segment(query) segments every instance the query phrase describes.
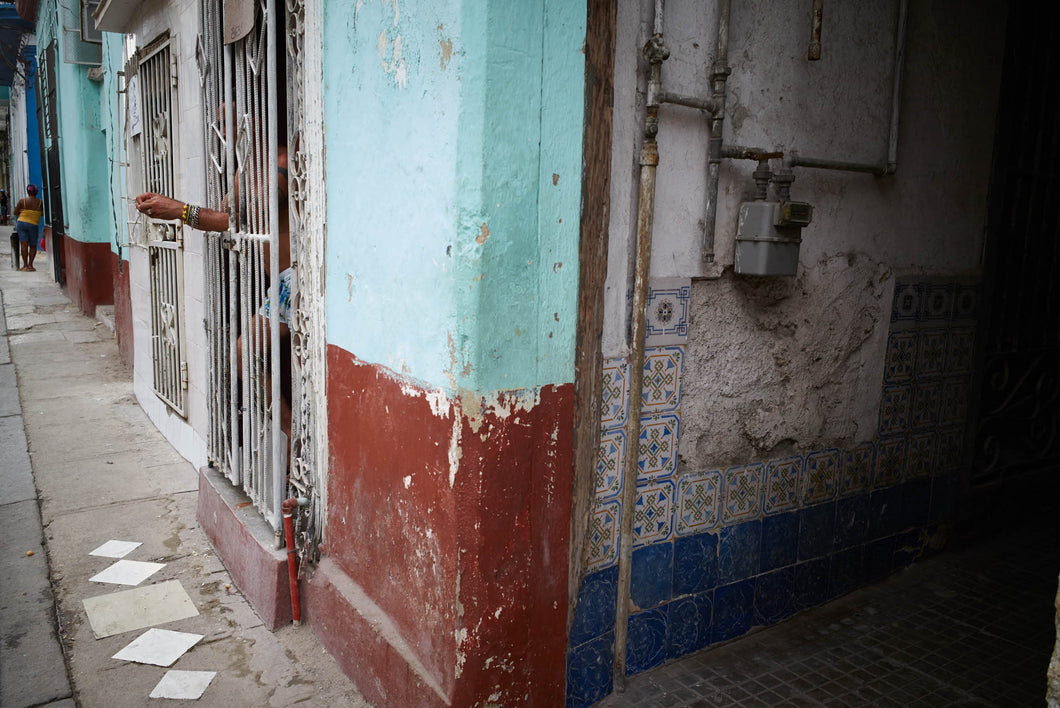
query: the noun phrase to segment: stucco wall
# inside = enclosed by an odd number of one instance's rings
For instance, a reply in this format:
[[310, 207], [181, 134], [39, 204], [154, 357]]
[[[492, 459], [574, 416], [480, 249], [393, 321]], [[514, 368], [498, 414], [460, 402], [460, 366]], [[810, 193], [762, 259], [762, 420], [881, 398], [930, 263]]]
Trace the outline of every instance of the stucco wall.
[[[134, 387], [139, 401], [152, 420], [180, 453], [199, 467], [206, 463], [207, 410], [206, 406], [207, 362], [205, 334], [201, 324], [204, 318], [203, 239], [200, 232], [185, 227], [183, 252], [184, 272], [184, 317], [188, 371], [187, 418], [177, 415], [155, 395], [153, 388], [149, 269], [146, 247], [134, 245], [124, 251], [130, 269], [129, 282], [134, 338]], [[199, 27], [199, 3], [194, 0], [153, 0], [144, 3], [139, 13], [130, 20], [129, 34], [136, 49], [141, 49], [168, 30], [171, 38], [171, 53], [177, 63], [177, 85], [174, 105], [177, 112], [172, 148], [176, 157], [174, 168], [176, 187], [175, 199], [201, 204], [205, 202], [205, 164], [203, 149], [200, 85], [194, 57]], [[143, 135], [130, 139], [126, 189], [130, 198], [143, 191], [141, 144]], [[130, 241], [137, 242], [137, 224], [130, 235]], [[138, 215], [130, 211], [130, 219]]]
[[585, 4], [564, 2], [490, 3], [454, 1], [327, 3], [323, 44], [328, 199], [327, 282], [329, 469], [326, 552], [357, 589], [328, 615], [370, 617], [381, 611], [397, 636], [378, 635], [389, 647], [349, 657], [355, 622], [325, 630], [325, 641], [377, 702], [393, 694], [394, 661], [408, 674], [417, 705], [554, 704], [562, 702], [577, 279], [585, 23]]

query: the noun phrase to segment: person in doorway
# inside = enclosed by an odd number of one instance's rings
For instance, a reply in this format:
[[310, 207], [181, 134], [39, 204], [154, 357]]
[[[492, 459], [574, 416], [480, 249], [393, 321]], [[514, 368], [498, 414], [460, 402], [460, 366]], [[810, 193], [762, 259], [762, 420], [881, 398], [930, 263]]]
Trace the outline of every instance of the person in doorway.
[[[291, 431], [291, 407], [290, 340], [289, 321], [291, 276], [291, 252], [288, 213], [288, 155], [286, 147], [281, 145], [278, 149], [277, 160], [279, 206], [278, 216], [279, 230], [276, 241], [278, 248], [279, 274], [277, 315], [279, 323], [280, 347], [279, 359], [281, 391], [281, 429], [290, 441]], [[229, 215], [227, 211], [220, 211], [192, 205], [167, 196], [151, 192], [146, 192], [137, 196], [135, 202], [137, 210], [150, 218], [166, 220], [179, 220], [194, 229], [212, 232], [229, 231]], [[268, 330], [271, 304], [267, 296], [258, 314], [265, 334], [265, 342], [269, 341]], [[242, 362], [242, 337], [238, 343], [238, 360]], [[269, 254], [266, 249], [265, 258], [269, 263]], [[240, 217], [237, 213], [237, 228]]]
[[0, 188], [0, 222], [7, 224], [9, 219], [10, 211], [10, 198], [5, 189]]
[[23, 265], [19, 271], [35, 271], [33, 265], [36, 255], [40, 221], [43, 215], [44, 204], [37, 196], [38, 190], [35, 185], [31, 184], [27, 186], [27, 196], [19, 200], [14, 209], [14, 214], [17, 219], [16, 226]]

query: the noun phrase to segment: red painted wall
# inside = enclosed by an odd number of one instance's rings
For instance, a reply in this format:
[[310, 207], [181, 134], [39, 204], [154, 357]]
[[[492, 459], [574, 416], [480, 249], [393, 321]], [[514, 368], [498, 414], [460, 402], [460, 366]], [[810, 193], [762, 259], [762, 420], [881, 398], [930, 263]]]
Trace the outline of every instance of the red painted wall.
[[[517, 394], [504, 394], [484, 411], [480, 400], [450, 401], [447, 410], [433, 411], [423, 391], [379, 366], [365, 364], [338, 347], [328, 347], [329, 436], [331, 447], [325, 553], [385, 614], [452, 705], [562, 705], [564, 699], [568, 541], [573, 461], [573, 384], [544, 388], [531, 405], [518, 405]], [[311, 621], [371, 703], [392, 705], [397, 692], [393, 652], [342, 644], [343, 614], [337, 607], [326, 622]]]
[[63, 265], [66, 281], [65, 286], [69, 297], [87, 316], [94, 316], [97, 305], [109, 305], [114, 303], [114, 293], [112, 276], [111, 251], [109, 243], [85, 243], [67, 236], [63, 241], [62, 251]]
[[133, 367], [134, 345], [132, 311], [129, 270], [129, 262], [112, 251], [111, 256], [111, 275], [114, 311], [115, 332], [121, 361], [128, 367]]

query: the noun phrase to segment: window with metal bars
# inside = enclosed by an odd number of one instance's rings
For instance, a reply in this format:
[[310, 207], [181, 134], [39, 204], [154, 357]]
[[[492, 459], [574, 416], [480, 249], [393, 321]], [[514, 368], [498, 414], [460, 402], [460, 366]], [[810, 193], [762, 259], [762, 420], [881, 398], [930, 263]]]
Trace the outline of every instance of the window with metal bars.
[[[187, 369], [184, 318], [184, 275], [182, 226], [177, 222], [148, 219], [145, 238], [149, 256], [153, 383], [155, 393], [178, 414], [186, 416]], [[142, 127], [139, 140], [144, 191], [173, 196], [175, 190], [174, 156], [175, 152], [174, 117], [175, 113], [175, 70], [168, 40], [163, 39], [148, 47], [139, 61], [138, 78]]]

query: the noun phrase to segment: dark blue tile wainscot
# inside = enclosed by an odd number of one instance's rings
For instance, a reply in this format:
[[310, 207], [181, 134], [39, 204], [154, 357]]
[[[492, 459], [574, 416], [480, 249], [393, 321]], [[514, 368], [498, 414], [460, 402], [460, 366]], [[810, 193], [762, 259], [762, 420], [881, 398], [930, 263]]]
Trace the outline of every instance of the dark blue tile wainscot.
[[767, 625], [779, 622], [791, 616], [794, 612], [794, 570], [790, 567], [761, 575], [756, 579], [755, 598], [755, 624]]
[[660, 543], [633, 550], [632, 556], [631, 579], [631, 597], [635, 606], [644, 609], [652, 608], [665, 602], [671, 598], [672, 585], [673, 543]]
[[868, 533], [869, 519], [869, 495], [861, 495], [838, 501], [836, 509], [835, 544], [836, 548], [846, 548], [863, 543]]
[[615, 619], [615, 611], [617, 600], [617, 565], [607, 569], [586, 575], [581, 586], [570, 632], [569, 645], [576, 646], [613, 630]]
[[632, 675], [659, 665], [666, 660], [667, 608], [658, 608], [632, 615], [628, 621], [628, 637], [626, 674]]
[[726, 584], [756, 576], [759, 570], [759, 558], [761, 546], [762, 521], [756, 520], [721, 529], [719, 545], [718, 583]]
[[683, 595], [697, 593], [714, 588], [718, 581], [718, 536], [709, 532], [696, 535], [676, 538], [674, 544], [673, 596], [678, 597]]
[[713, 609], [713, 590], [670, 602], [667, 607], [668, 613], [668, 631], [666, 656], [667, 660], [678, 658], [687, 654], [701, 650], [710, 644], [712, 631]]
[[761, 572], [768, 572], [783, 567], [794, 564], [797, 556], [799, 521], [799, 516], [797, 512], [790, 512], [764, 518], [762, 522], [762, 547], [760, 568]]
[[566, 708], [585, 708], [599, 701], [611, 692], [613, 684], [613, 665], [614, 651], [613, 632], [604, 635], [570, 650], [567, 657], [567, 683]]
[[874, 539], [886, 536], [892, 535], [901, 529], [903, 519], [902, 508], [902, 487], [894, 486], [872, 492], [870, 499], [869, 539]]
[[864, 568], [862, 560], [862, 547], [856, 547], [844, 551], [838, 552], [832, 557], [831, 572], [831, 596], [837, 596], [848, 593], [864, 584]]
[[825, 556], [832, 552], [834, 539], [835, 502], [829, 503], [803, 509], [800, 513], [799, 547], [798, 554], [800, 561], [806, 561]]
[[716, 643], [737, 637], [745, 633], [751, 628], [753, 621], [755, 579], [750, 579], [733, 584], [719, 587], [715, 592], [714, 623], [712, 641]]
[[797, 610], [812, 608], [824, 603], [830, 598], [829, 588], [830, 584], [830, 559], [827, 557], [799, 564], [794, 567], [795, 591], [795, 604]]

